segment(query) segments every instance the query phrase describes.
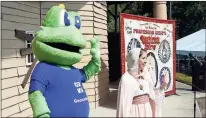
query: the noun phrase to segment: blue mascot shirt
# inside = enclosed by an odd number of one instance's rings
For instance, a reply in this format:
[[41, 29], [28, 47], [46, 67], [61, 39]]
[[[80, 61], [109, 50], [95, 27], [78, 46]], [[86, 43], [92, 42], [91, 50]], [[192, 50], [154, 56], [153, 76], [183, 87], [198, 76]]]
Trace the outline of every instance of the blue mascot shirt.
[[86, 78], [86, 76], [83, 70], [80, 70], [73, 67], [69, 70], [64, 69], [55, 65], [48, 64], [48, 63], [41, 62], [36, 65], [36, 66], [31, 76], [31, 80], [30, 85], [29, 92], [36, 91], [38, 90], [42, 92], [45, 98], [49, 108], [51, 112], [49, 117], [88, 117], [89, 113], [89, 105], [86, 93], [82, 85], [82, 82], [85, 82]]

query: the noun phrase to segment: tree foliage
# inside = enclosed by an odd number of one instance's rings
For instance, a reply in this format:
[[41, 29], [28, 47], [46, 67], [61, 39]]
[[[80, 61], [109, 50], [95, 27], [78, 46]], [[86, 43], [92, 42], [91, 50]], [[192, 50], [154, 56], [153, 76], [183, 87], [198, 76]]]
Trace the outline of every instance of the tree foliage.
[[[136, 15], [151, 17], [152, 17], [152, 2], [147, 2], [149, 1], [144, 2], [142, 1], [136, 2], [136, 1], [132, 3], [124, 12], [125, 13]], [[114, 32], [115, 28], [115, 24], [114, 26], [115, 22], [114, 19], [112, 15], [108, 13], [108, 31], [110, 32]], [[118, 4], [117, 9], [118, 16], [122, 11], [127, 5], [127, 3], [123, 4]], [[115, 11], [115, 5], [110, 5], [109, 7], [108, 5], [108, 10], [110, 10], [114, 15]], [[119, 30], [119, 19], [118, 17], [117, 26], [118, 32]]]
[[[200, 1], [173, 1], [171, 5], [171, 9], [172, 17], [173, 20], [176, 20], [176, 33], [177, 39], [181, 38], [195, 32], [204, 28], [206, 28], [206, 2]], [[123, 13], [126, 13], [136, 15], [151, 17], [153, 16], [152, 11], [153, 13], [153, 2], [151, 1], [136, 1], [132, 3], [132, 5]], [[112, 15], [108, 13], [108, 31], [110, 32], [114, 32], [115, 27], [114, 23], [115, 23], [114, 19]], [[118, 15], [125, 8], [127, 4], [126, 3], [124, 4], [118, 4], [118, 9], [117, 7]], [[113, 5], [109, 5], [108, 8], [114, 15], [115, 12], [115, 6]], [[167, 2], [167, 5], [168, 17], [170, 12], [169, 9], [169, 2]], [[118, 29], [119, 32], [119, 18], [117, 23]]]
[[176, 19], [177, 39], [180, 38], [181, 38], [195, 32], [204, 28], [206, 28], [205, 25], [206, 27], [206, 2], [195, 1], [181, 2], [174, 1], [173, 3], [172, 1], [172, 16], [175, 21]]

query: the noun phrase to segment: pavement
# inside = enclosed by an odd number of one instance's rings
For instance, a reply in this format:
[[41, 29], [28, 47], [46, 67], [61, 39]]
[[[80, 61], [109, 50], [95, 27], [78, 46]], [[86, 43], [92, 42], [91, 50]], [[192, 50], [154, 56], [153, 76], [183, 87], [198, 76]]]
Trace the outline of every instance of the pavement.
[[206, 97], [200, 97], [202, 98], [198, 98], [197, 100], [198, 106], [199, 104], [200, 111], [202, 115], [202, 117], [205, 117], [206, 118]]
[[[194, 93], [195, 92], [191, 91], [192, 87], [179, 82], [176, 82], [176, 94], [169, 96], [166, 97], [164, 102], [162, 106], [162, 117], [194, 117]], [[110, 87], [110, 97], [107, 104], [106, 102], [106, 104], [90, 111], [90, 117], [116, 117], [116, 105], [117, 99], [116, 101], [117, 95], [117, 85], [114, 85]], [[198, 104], [197, 103], [196, 112], [196, 117], [202, 117], [201, 111], [204, 111], [204, 109], [202, 110], [200, 109], [201, 105], [200, 104], [200, 108]], [[201, 92], [197, 92], [196, 95], [197, 100], [198, 98], [205, 99], [206, 94]], [[204, 103], [205, 105], [205, 101], [203, 99], [201, 104]]]

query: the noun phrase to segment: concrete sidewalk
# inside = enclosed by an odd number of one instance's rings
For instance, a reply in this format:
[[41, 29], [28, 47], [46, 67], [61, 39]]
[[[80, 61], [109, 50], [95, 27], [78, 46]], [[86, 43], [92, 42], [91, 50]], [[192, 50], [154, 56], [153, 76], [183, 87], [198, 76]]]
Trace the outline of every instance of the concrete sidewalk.
[[[192, 90], [191, 92], [191, 86], [186, 85], [179, 82], [176, 82], [176, 93], [177, 94], [166, 97], [166, 98], [162, 107], [162, 116], [165, 117], [193, 117], [194, 115], [194, 94]], [[90, 115], [90, 117], [115, 117], [116, 115], [116, 106], [117, 90], [117, 86], [110, 89], [110, 98], [108, 103], [107, 104], [97, 108], [98, 109], [91, 110]], [[199, 108], [197, 104], [196, 115], [196, 117], [201, 117], [200, 109]], [[197, 92], [197, 98], [204, 97], [205, 97], [205, 93], [203, 93]]]

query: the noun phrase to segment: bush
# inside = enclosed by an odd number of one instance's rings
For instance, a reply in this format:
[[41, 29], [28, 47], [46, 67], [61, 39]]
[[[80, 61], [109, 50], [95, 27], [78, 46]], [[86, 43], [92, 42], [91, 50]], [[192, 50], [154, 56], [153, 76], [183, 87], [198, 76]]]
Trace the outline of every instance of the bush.
[[179, 73], [177, 71], [176, 76], [176, 80], [183, 83], [190, 85], [192, 85], [192, 77], [185, 74]]

